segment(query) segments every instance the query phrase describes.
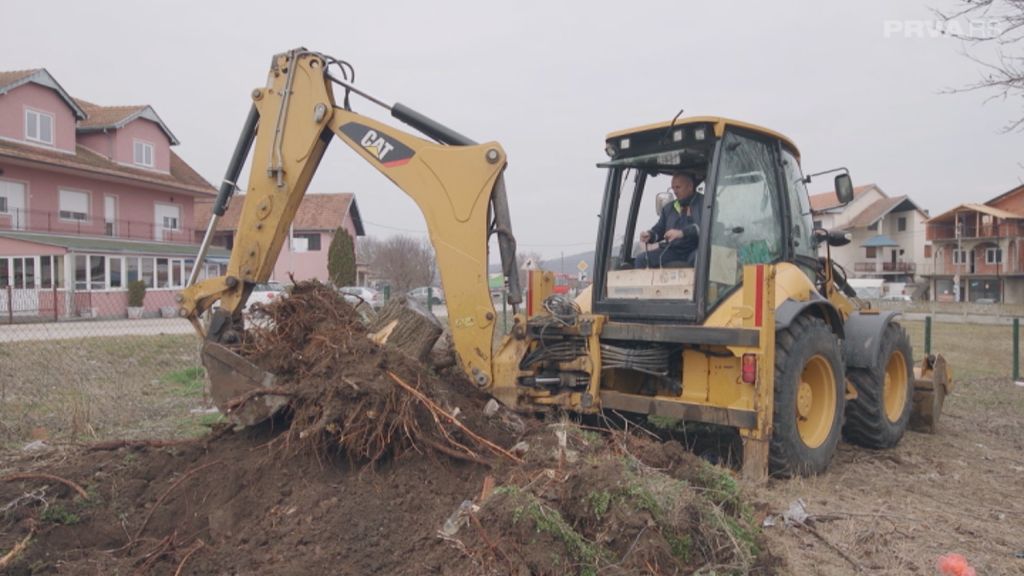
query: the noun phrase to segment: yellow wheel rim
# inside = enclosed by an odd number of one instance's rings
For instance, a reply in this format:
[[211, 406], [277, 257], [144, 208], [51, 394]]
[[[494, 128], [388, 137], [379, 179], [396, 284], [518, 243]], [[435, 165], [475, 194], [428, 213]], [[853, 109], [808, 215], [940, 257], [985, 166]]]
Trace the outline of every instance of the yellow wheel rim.
[[906, 404], [908, 381], [906, 360], [900, 351], [894, 351], [888, 361], [885, 369], [883, 394], [886, 416], [890, 422], [898, 422], [903, 413]]
[[820, 355], [816, 355], [808, 360], [801, 374], [797, 389], [796, 407], [798, 432], [804, 444], [810, 448], [816, 448], [822, 445], [828, 437], [834, 422], [837, 397], [835, 377], [830, 364], [826, 358]]

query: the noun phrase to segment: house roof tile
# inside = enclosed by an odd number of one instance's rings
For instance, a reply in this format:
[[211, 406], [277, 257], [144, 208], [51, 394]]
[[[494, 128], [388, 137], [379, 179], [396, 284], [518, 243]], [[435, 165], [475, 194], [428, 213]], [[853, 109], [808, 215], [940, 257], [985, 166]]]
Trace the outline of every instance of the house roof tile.
[[118, 177], [138, 182], [170, 187], [184, 192], [205, 196], [215, 194], [214, 188], [171, 150], [170, 157], [170, 172], [166, 173], [134, 168], [117, 163], [86, 147], [78, 145], [74, 154], [4, 140], [0, 140], [0, 161], [7, 159], [76, 170], [94, 175]]
[[[833, 208], [839, 207], [842, 205], [839, 201], [834, 191], [817, 194], [809, 195], [809, 199], [812, 212], [821, 212]], [[874, 183], [861, 186], [854, 187], [854, 199], [858, 198], [864, 193], [873, 188], [878, 188]]]
[[73, 111], [78, 119], [84, 119], [86, 114], [79, 104], [63, 88], [45, 68], [27, 70], [9, 71], [0, 71], [0, 94], [4, 94], [26, 83], [32, 82], [55, 90], [60, 98], [64, 100]]
[[[307, 193], [301, 201], [293, 223], [294, 230], [333, 230], [342, 225], [346, 214], [351, 213], [357, 236], [364, 236], [365, 232], [353, 193], [323, 194]], [[218, 230], [237, 230], [245, 197], [240, 196], [230, 203], [227, 211], [218, 223]], [[209, 223], [213, 205], [212, 201], [201, 201], [194, 204], [195, 229], [205, 229]]]
[[903, 204], [909, 204], [910, 208], [918, 209], [917, 207], [906, 195], [890, 198], [880, 198], [868, 206], [858, 214], [847, 224], [846, 228], [865, 228], [870, 226], [889, 213], [895, 210]]
[[119, 129], [136, 119], [143, 118], [154, 122], [165, 132], [172, 144], [180, 143], [170, 130], [159, 117], [151, 106], [147, 105], [117, 106], [102, 106], [80, 99], [74, 99], [88, 115], [86, 119], [80, 121], [77, 128], [79, 132], [90, 132], [108, 129]]
[[934, 223], [953, 219], [954, 215], [961, 212], [974, 211], [991, 215], [998, 218], [1009, 219], [1024, 219], [1024, 215], [996, 208], [984, 204], [966, 203], [957, 206], [928, 220], [927, 223]]

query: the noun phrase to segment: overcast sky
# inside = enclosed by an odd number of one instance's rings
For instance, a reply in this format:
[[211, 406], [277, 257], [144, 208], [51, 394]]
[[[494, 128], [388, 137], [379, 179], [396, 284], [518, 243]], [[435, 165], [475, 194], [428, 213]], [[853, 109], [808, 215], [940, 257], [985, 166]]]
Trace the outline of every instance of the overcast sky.
[[[604, 159], [604, 136], [611, 131], [670, 119], [677, 113], [722, 115], [761, 124], [788, 135], [800, 146], [805, 172], [847, 165], [856, 184], [876, 183], [891, 196], [906, 194], [934, 215], [962, 202], [982, 202], [1021, 183], [1024, 176], [1024, 134], [1000, 134], [1000, 127], [1024, 112], [1021, 102], [986, 101], [986, 93], [947, 95], [940, 92], [978, 80], [980, 68], [963, 56], [961, 42], [921, 30], [935, 20], [929, 8], [949, 6], [949, 0], [828, 2], [535, 1], [233, 2], [177, 0], [62, 2], [39, 0], [3, 0], [2, 14], [7, 24], [0, 38], [0, 70], [46, 67], [72, 95], [103, 105], [151, 104], [182, 143], [175, 151], [212, 183], [219, 184], [248, 107], [250, 89], [263, 85], [271, 55], [300, 45], [347, 60], [356, 67], [358, 86], [387, 101], [401, 101], [479, 141], [498, 140], [510, 156], [507, 176], [513, 224], [521, 249], [556, 257], [593, 248], [604, 175], [594, 165]], [[397, 233], [424, 235], [425, 225], [413, 202], [340, 143], [334, 143], [309, 191], [355, 193], [369, 235], [382, 238]], [[357, 98], [355, 111], [381, 117], [379, 110]], [[812, 193], [831, 188], [827, 178], [812, 185]]]

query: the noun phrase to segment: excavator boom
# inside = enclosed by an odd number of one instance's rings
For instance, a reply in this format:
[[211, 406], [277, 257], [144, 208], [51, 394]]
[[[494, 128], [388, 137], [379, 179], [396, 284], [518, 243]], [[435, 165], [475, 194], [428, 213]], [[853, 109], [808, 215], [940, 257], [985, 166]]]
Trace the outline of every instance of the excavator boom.
[[[479, 144], [403, 105], [387, 106], [328, 73], [332, 58], [300, 48], [274, 57], [266, 86], [252, 91], [253, 104], [213, 211], [214, 216], [200, 252], [200, 260], [212, 237], [217, 218], [224, 213], [251, 144], [252, 166], [231, 258], [224, 276], [202, 280], [187, 287], [180, 296], [180, 311], [208, 341], [203, 357], [210, 368], [212, 394], [221, 406], [244, 391], [272, 381], [230, 350], [240, 339], [243, 328], [241, 313], [253, 285], [268, 280], [302, 199], [330, 142], [337, 137], [410, 196], [424, 215], [448, 304], [453, 345], [465, 372], [484, 390], [493, 384], [492, 359], [495, 313], [488, 286], [488, 237], [496, 233], [513, 305], [520, 297], [515, 260], [515, 249], [503, 179], [507, 156], [496, 142]], [[357, 113], [335, 103], [332, 82], [388, 108], [393, 116], [438, 142], [434, 142]], [[197, 319], [219, 301], [206, 330]]]

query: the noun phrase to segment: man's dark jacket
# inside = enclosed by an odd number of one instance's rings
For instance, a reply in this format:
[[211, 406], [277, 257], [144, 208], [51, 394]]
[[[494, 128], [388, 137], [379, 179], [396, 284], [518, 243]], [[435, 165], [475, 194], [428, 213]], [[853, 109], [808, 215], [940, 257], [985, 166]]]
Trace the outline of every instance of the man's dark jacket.
[[[703, 207], [704, 195], [695, 193], [686, 201], [675, 200], [663, 206], [658, 222], [650, 229], [651, 235], [650, 243], [655, 243], [661, 241], [668, 230], [673, 229], [682, 230], [690, 224], [700, 225]], [[697, 234], [681, 238], [670, 244], [671, 252], [675, 254], [681, 254], [688, 255], [696, 249], [699, 241], [699, 237]]]

